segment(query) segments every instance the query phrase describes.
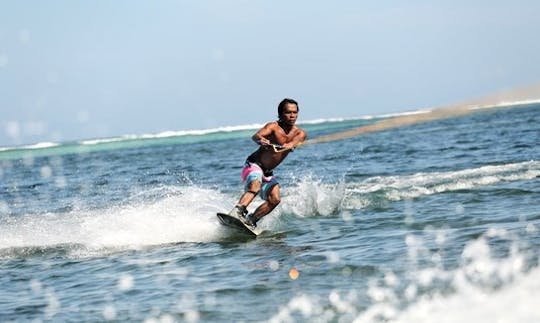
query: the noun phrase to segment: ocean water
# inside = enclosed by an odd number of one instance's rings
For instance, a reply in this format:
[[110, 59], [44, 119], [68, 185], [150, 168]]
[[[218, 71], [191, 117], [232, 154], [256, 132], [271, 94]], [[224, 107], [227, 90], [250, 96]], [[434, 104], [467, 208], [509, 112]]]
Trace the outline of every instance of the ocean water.
[[[257, 148], [249, 138], [258, 125], [209, 130], [134, 136], [63, 143], [45, 143], [24, 147], [0, 148], [0, 321], [31, 321], [252, 322], [540, 322], [540, 104], [478, 111], [469, 115], [396, 128], [326, 143], [307, 145], [294, 151], [276, 172], [282, 187], [282, 204], [259, 224], [265, 232], [254, 240], [221, 226], [214, 213], [230, 210], [242, 192], [239, 173], [247, 155]], [[379, 117], [348, 120], [324, 120], [302, 124], [312, 138], [377, 122]], [[262, 201], [256, 199], [251, 210]]]

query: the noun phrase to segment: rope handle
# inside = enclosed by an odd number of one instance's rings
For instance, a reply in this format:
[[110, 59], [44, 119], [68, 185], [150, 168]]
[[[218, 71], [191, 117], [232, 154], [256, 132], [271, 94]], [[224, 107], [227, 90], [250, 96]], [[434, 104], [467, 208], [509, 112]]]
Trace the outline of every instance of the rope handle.
[[283, 152], [290, 149], [292, 150], [291, 148], [287, 148], [283, 146], [278, 144], [268, 143], [264, 143], [261, 141], [257, 141], [258, 144], [262, 146], [271, 146], [274, 151], [274, 152], [279, 153], [279, 152]]

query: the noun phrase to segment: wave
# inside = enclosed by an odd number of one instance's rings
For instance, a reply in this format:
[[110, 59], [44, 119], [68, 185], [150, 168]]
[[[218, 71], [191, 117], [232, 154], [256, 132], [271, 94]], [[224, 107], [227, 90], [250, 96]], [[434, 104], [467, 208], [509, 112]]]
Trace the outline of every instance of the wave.
[[142, 134], [138, 135], [133, 134], [129, 135], [124, 135], [119, 137], [85, 140], [77, 142], [82, 145], [95, 145], [104, 143], [117, 142], [128, 140], [153, 139], [188, 136], [202, 136], [217, 133], [226, 133], [242, 131], [246, 130], [257, 129], [263, 126], [262, 124], [247, 124], [249, 125], [226, 126], [208, 129], [192, 130], [169, 131], [165, 131], [157, 133]]
[[[346, 182], [345, 178], [336, 183], [325, 183], [322, 179], [309, 175], [299, 178], [293, 178], [292, 185], [284, 187], [282, 202], [275, 212], [280, 215], [285, 214], [290, 214], [300, 217], [325, 216], [334, 216], [340, 214], [344, 217], [348, 216], [347, 210], [358, 210], [380, 205], [382, 201], [393, 202], [414, 199], [437, 194], [476, 189], [507, 182], [527, 181], [540, 177], [540, 161], [528, 161], [499, 165], [489, 165], [468, 169], [440, 172], [422, 172], [410, 175], [388, 176], [374, 176], [359, 182]], [[299, 201], [295, 196], [303, 196]]]
[[28, 150], [41, 149], [45, 149], [60, 146], [61, 144], [62, 143], [48, 142], [39, 142], [41, 143], [37, 143], [28, 145], [12, 147], [0, 147], [0, 152], [4, 151], [15, 150]]
[[110, 138], [92, 139], [82, 140], [78, 142], [78, 144], [83, 145], [95, 145], [107, 143], [118, 142], [126, 140], [132, 140], [137, 139], [137, 136], [133, 135], [125, 135], [125, 136]]
[[[172, 243], [220, 241], [230, 237], [213, 214], [225, 211], [234, 204], [238, 196], [215, 191], [211, 188], [198, 187], [190, 185], [183, 187], [166, 187], [156, 194], [152, 191], [151, 198], [141, 198], [145, 192], [127, 199], [125, 205], [96, 210], [77, 210], [64, 213], [30, 214], [6, 221], [0, 227], [0, 249], [73, 245], [93, 250], [104, 248], [131, 248]], [[540, 161], [529, 161], [502, 165], [490, 165], [456, 171], [440, 172], [423, 172], [411, 175], [391, 176], [375, 176], [359, 182], [346, 182], [345, 178], [336, 183], [326, 183], [321, 179], [309, 175], [293, 179], [293, 183], [284, 187], [282, 202], [275, 211], [260, 223], [262, 230], [277, 231], [288, 216], [309, 217], [341, 215], [345, 220], [349, 210], [363, 209], [379, 202], [381, 194], [388, 201], [396, 201], [461, 190], [475, 189], [503, 182], [523, 181], [540, 177]], [[254, 203], [249, 207], [252, 212], [258, 203]], [[299, 200], [297, 196], [305, 197]]]
[[[292, 176], [292, 184], [283, 187], [282, 202], [274, 212], [277, 219], [285, 215], [293, 215], [299, 217], [335, 216], [340, 215], [347, 221], [350, 215], [348, 210], [358, 210], [380, 205], [381, 201], [393, 202], [420, 198], [436, 194], [477, 189], [505, 182], [514, 182], [531, 180], [540, 177], [540, 161], [527, 161], [500, 165], [489, 165], [468, 169], [440, 172], [422, 172], [410, 175], [388, 176], [376, 176], [368, 178], [360, 182], [346, 182], [345, 177], [336, 183], [326, 183], [323, 179], [309, 174], [299, 177]], [[515, 189], [509, 191], [516, 192], [520, 191]], [[302, 200], [296, 197], [302, 195]]]
[[30, 214], [6, 221], [0, 227], [0, 250], [24, 249], [35, 248], [39, 249], [66, 246], [73, 248], [72, 252], [91, 251], [106, 249], [129, 249], [173, 243], [219, 241], [230, 237], [230, 232], [220, 225], [215, 213], [224, 211], [224, 207], [229, 207], [235, 204], [232, 198], [226, 195], [217, 193], [213, 190], [195, 187], [180, 188], [170, 187], [163, 193], [166, 197], [157, 201], [141, 203], [138, 196], [134, 196], [127, 205], [111, 207], [103, 210], [80, 210], [64, 213]]
[[[0, 235], [0, 256], [34, 253], [53, 252], [62, 252], [77, 256], [106, 253], [113, 251], [136, 249], [151, 246], [178, 243], [200, 243], [225, 241], [242, 238], [220, 224], [215, 214], [219, 212], [226, 212], [236, 203], [237, 195], [218, 192], [212, 188], [199, 187], [191, 184], [182, 187], [170, 186], [141, 191], [126, 198], [123, 205], [106, 207], [105, 209], [85, 209], [66, 212], [39, 214], [28, 214], [12, 218], [1, 218]], [[297, 203], [292, 195], [286, 194], [280, 207], [257, 225], [263, 231], [277, 232], [282, 224], [282, 215], [287, 214], [306, 216], [313, 214], [330, 215], [334, 213], [341, 203], [343, 185], [325, 185], [319, 180], [307, 176], [300, 179], [298, 183], [302, 195], [307, 197], [301, 203]], [[261, 200], [250, 205], [249, 210], [253, 212]]]
[[370, 196], [375, 193], [381, 193], [388, 201], [395, 201], [418, 198], [423, 196], [463, 190], [468, 190], [504, 182], [529, 180], [540, 177], [540, 161], [529, 161], [500, 165], [488, 165], [470, 169], [442, 172], [422, 172], [410, 175], [392, 176], [377, 176], [369, 178], [359, 183], [352, 183], [348, 185], [346, 191], [349, 196], [345, 201], [350, 208], [358, 208], [365, 207], [370, 204]]
[[[16, 217], [0, 217], [0, 258], [37, 253], [56, 252], [66, 253], [75, 257], [104, 254], [125, 250], [129, 250], [161, 245], [183, 243], [200, 243], [247, 240], [247, 237], [221, 225], [216, 215], [217, 212], [228, 212], [236, 202], [237, 195], [221, 193], [212, 188], [199, 187], [191, 185], [182, 187], [168, 186], [141, 191], [132, 195], [123, 204], [102, 209], [85, 209], [59, 213], [29, 214]], [[276, 212], [257, 225], [260, 230], [274, 232], [280, 225], [279, 216], [282, 212]], [[253, 203], [249, 211], [254, 210], [258, 203]]]
[[[159, 139], [181, 137], [191, 136], [202, 137], [202, 136], [222, 133], [233, 133], [254, 130], [261, 128], [265, 124], [259, 123], [250, 123], [252, 124], [235, 125], [204, 129], [178, 130], [172, 130], [155, 133], [139, 134], [127, 134], [115, 137], [87, 139], [71, 142], [56, 143], [52, 142], [43, 142], [29, 145], [5, 147], [0, 147], [0, 152], [41, 150], [54, 147], [70, 145], [93, 146], [130, 141]], [[416, 111], [411, 111], [388, 114], [374, 115], [368, 115], [359, 117], [339, 118], [323, 118], [297, 122], [298, 124], [306, 126], [338, 123], [377, 119], [393, 117], [405, 115], [418, 114], [428, 112], [425, 110], [420, 110]]]
[[[49, 251], [55, 252], [61, 249], [75, 255], [82, 255], [137, 248], [174, 243], [198, 243], [223, 241], [231, 238], [231, 231], [221, 225], [214, 214], [226, 211], [236, 203], [237, 195], [218, 192], [211, 188], [200, 187], [190, 184], [182, 187], [171, 186], [156, 188], [139, 192], [127, 198], [121, 206], [112, 206], [104, 209], [76, 210], [62, 213], [28, 214], [3, 221], [0, 227], [0, 255]], [[305, 217], [317, 215], [328, 216], [339, 210], [345, 187], [343, 183], [335, 184], [325, 184], [319, 179], [309, 175], [298, 179], [293, 188], [287, 186], [281, 205], [258, 225], [262, 231], [277, 232], [290, 215]], [[291, 188], [307, 198], [298, 201], [293, 194], [287, 194]], [[249, 207], [249, 211], [253, 211], [261, 201], [257, 201]]]

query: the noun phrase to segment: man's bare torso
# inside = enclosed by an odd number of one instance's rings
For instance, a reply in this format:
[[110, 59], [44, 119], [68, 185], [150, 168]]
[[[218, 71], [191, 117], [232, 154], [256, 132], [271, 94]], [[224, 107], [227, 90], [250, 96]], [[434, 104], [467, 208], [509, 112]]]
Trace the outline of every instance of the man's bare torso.
[[[273, 122], [266, 125], [266, 127], [271, 131], [269, 135], [265, 136], [272, 144], [283, 145], [293, 142], [294, 138], [304, 134], [303, 130], [302, 130], [296, 126], [292, 126], [288, 132], [280, 126], [278, 122]], [[280, 152], [276, 152], [271, 146], [263, 145], [259, 148], [257, 154], [260, 162], [265, 169], [271, 170], [278, 166], [287, 156], [291, 151], [290, 149]]]

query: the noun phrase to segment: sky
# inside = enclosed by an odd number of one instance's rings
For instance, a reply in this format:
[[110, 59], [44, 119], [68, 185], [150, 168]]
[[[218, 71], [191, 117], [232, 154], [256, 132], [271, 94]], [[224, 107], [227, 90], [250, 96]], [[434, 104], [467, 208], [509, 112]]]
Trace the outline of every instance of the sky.
[[535, 0], [369, 1], [196, 0], [161, 1], [123, 0], [112, 1], [0, 0], [0, 147], [46, 142], [56, 142], [181, 130], [206, 129], [224, 126], [264, 123], [276, 119], [278, 102], [287, 96], [300, 102], [300, 121], [327, 118], [346, 118], [410, 111], [449, 104], [540, 81], [540, 1]]

